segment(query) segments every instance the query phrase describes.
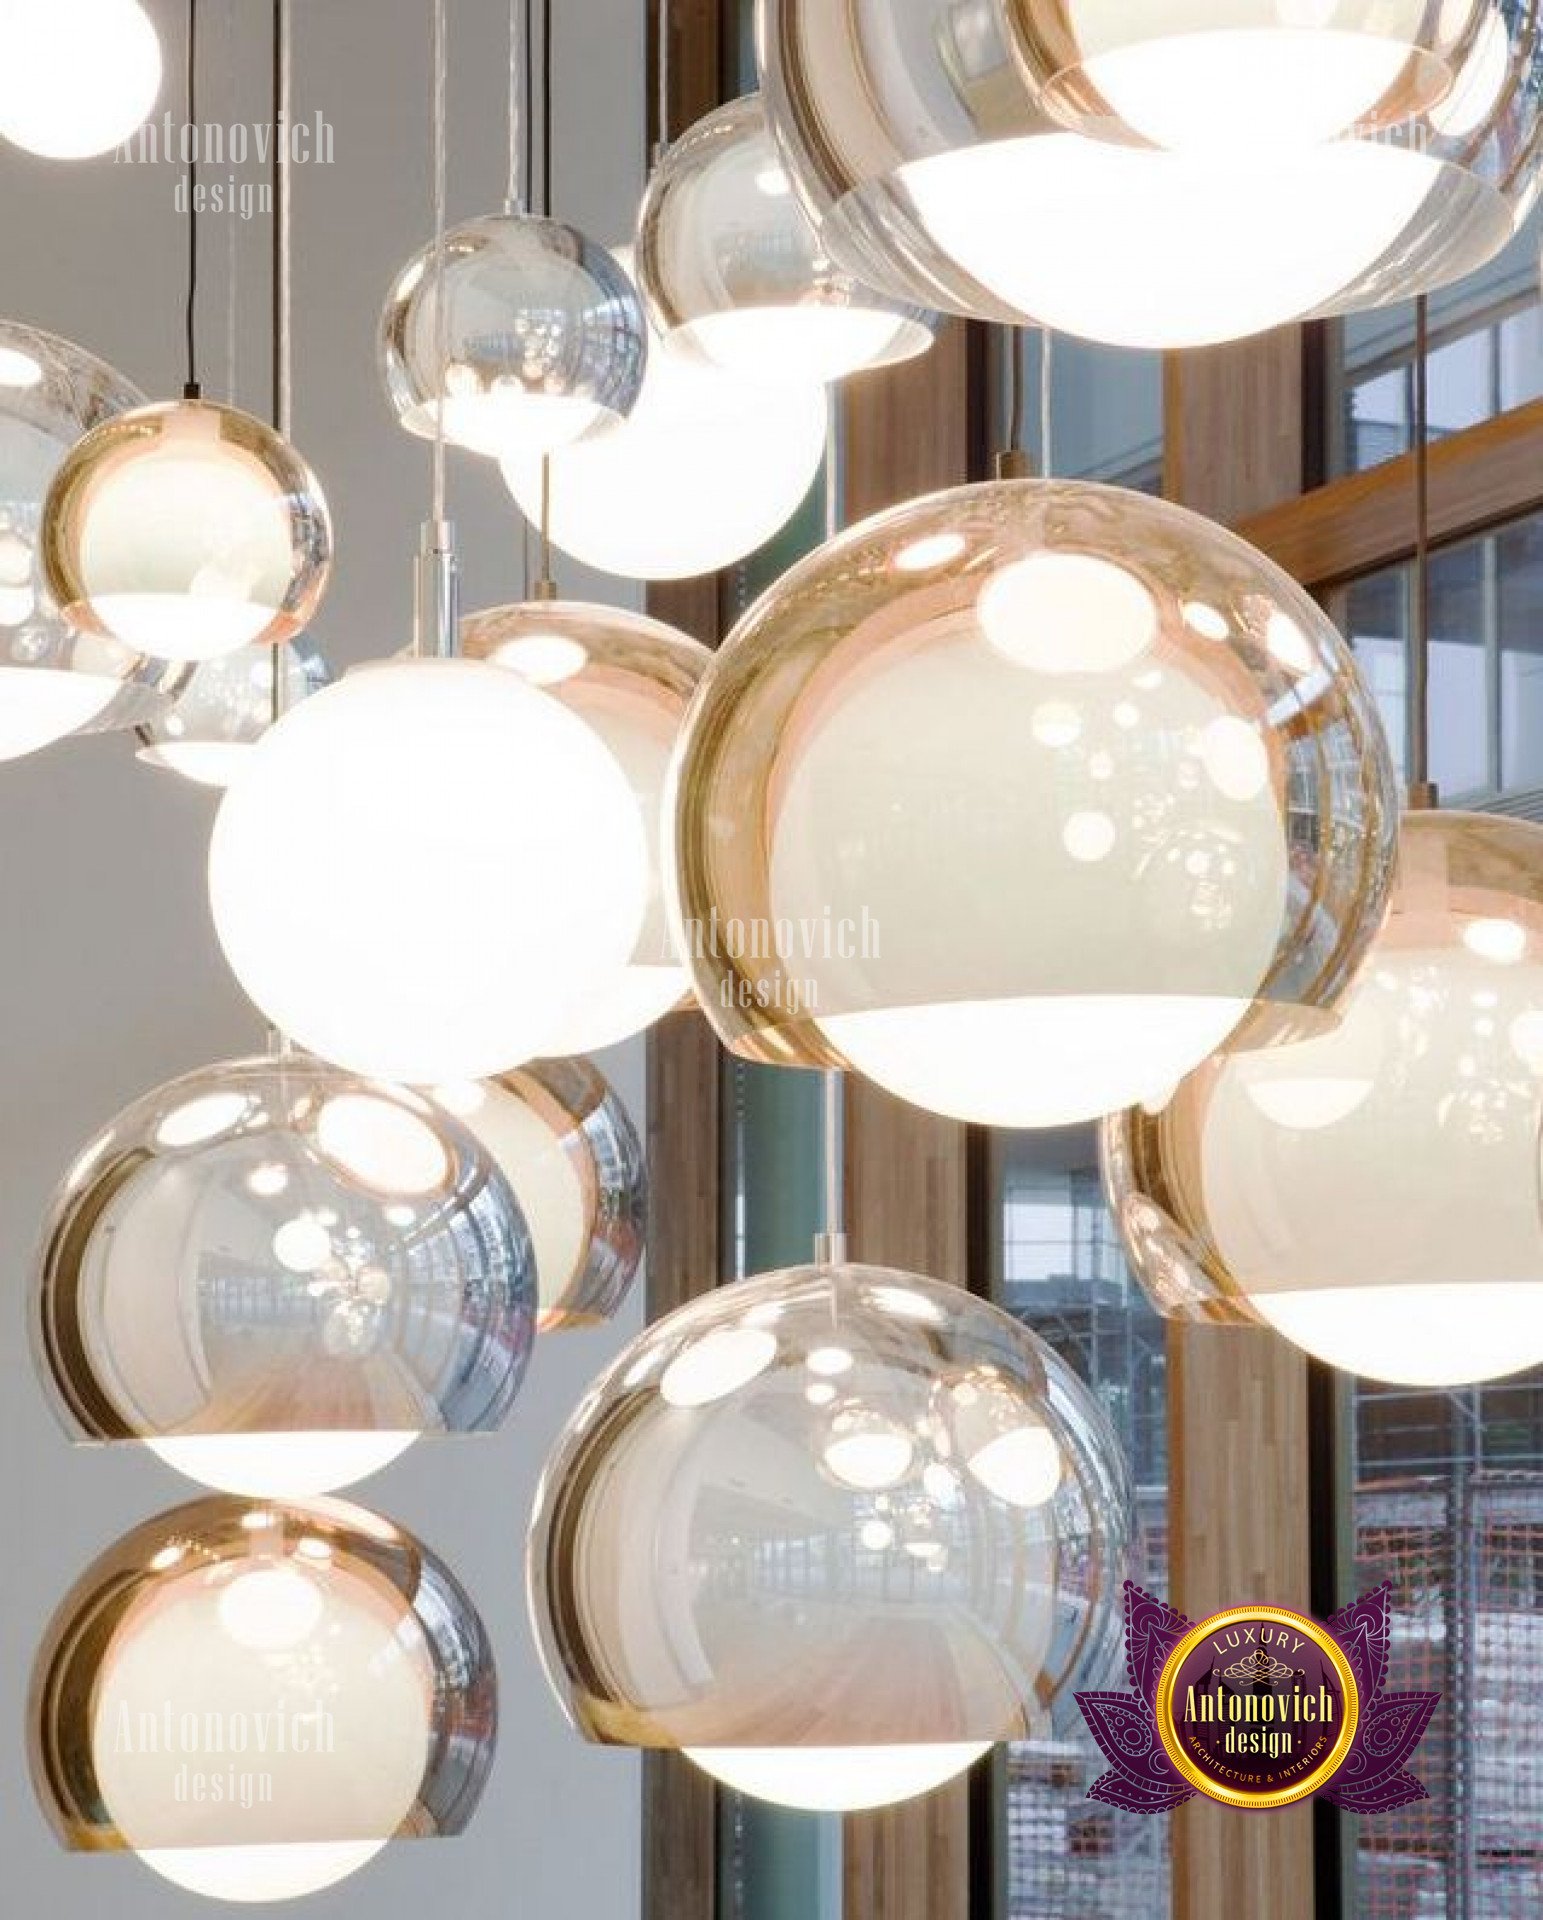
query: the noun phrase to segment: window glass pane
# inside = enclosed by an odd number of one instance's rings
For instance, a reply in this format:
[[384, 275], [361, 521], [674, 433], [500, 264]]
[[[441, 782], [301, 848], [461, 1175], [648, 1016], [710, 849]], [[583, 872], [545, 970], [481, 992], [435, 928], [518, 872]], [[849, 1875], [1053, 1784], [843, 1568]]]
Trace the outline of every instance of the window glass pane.
[[1501, 785], [1509, 791], [1543, 788], [1543, 518], [1532, 517], [1502, 531], [1493, 541], [1499, 641], [1501, 740]]
[[[1430, 421], [1435, 436], [1458, 432], [1543, 395], [1543, 325], [1537, 267], [1543, 217], [1536, 213], [1509, 247], [1486, 268], [1431, 297]], [[1329, 476], [1365, 470], [1410, 450], [1410, 371], [1415, 349], [1412, 305], [1352, 316], [1329, 325]]]
[[1033, 450], [1037, 471], [1095, 480], [1155, 494], [1162, 489], [1163, 381], [1161, 355], [1108, 348], [1057, 334], [1051, 364], [1051, 449], [1047, 463], [1042, 437], [1041, 404], [1042, 335], [1032, 328], [1018, 333], [1021, 370], [1022, 445]]
[[[1137, 1488], [1139, 1532], [1129, 1576], [1154, 1591], [1164, 1592], [1167, 1578], [1167, 1477], [1166, 1344], [1162, 1325], [1128, 1274], [1100, 1188], [1094, 1133], [1080, 1128], [1063, 1134], [993, 1134], [993, 1289], [998, 1300], [1067, 1357], [1097, 1392], [1131, 1460]], [[1158, 1920], [1170, 1911], [1169, 1821], [1121, 1813], [1086, 1800], [1087, 1788], [1106, 1765], [1089, 1738], [1075, 1741], [1022, 1743], [1008, 1750], [1006, 1920], [1048, 1920], [1048, 1916], [1077, 1916], [1077, 1920]]]
[[1543, 1706], [1543, 1374], [1454, 1393], [1415, 1393], [1359, 1382], [1354, 1389], [1354, 1543], [1357, 1592], [1389, 1579], [1394, 1586], [1390, 1689], [1439, 1691], [1443, 1698], [1414, 1765], [1431, 1797], [1373, 1821], [1356, 1822], [1353, 1920], [1506, 1920], [1543, 1911], [1543, 1780], [1535, 1731]]

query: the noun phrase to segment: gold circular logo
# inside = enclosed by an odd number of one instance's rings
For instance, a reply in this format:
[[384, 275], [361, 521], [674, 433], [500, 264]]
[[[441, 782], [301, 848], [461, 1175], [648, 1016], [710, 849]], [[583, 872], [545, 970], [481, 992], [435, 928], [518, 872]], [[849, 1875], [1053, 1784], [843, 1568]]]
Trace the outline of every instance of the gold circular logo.
[[1213, 1615], [1193, 1628], [1170, 1654], [1160, 1677], [1154, 1710], [1163, 1750], [1185, 1780], [1203, 1794], [1229, 1807], [1265, 1811], [1292, 1805], [1325, 1787], [1343, 1764], [1355, 1739], [1360, 1715], [1359, 1690], [1347, 1656], [1325, 1627], [1304, 1615], [1276, 1607], [1238, 1607]]

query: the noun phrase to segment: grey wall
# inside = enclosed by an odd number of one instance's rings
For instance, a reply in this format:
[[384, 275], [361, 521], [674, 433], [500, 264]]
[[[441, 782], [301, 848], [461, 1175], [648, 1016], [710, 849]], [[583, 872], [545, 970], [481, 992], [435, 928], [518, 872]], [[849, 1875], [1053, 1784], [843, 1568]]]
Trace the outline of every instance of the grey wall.
[[[132, 1523], [197, 1491], [145, 1458], [69, 1449], [35, 1386], [25, 1335], [25, 1297], [38, 1218], [53, 1183], [83, 1139], [132, 1097], [172, 1074], [257, 1047], [261, 1028], [219, 963], [201, 880], [211, 806], [206, 794], [137, 766], [122, 739], [71, 742], [0, 771], [0, 1062], [0, 1777], [0, 1916], [141, 1920], [211, 1910], [152, 1877], [130, 1857], [78, 1858], [60, 1853], [35, 1810], [26, 1777], [23, 1714], [32, 1650], [51, 1608], [90, 1559]], [[523, 1612], [522, 1539], [538, 1465], [565, 1414], [619, 1342], [616, 1335], [572, 1335], [542, 1348], [510, 1430], [495, 1440], [420, 1446], [358, 1496], [417, 1531], [457, 1569], [482, 1608], [499, 1648], [503, 1703], [499, 1765], [476, 1827], [463, 1841], [394, 1846], [351, 1882], [307, 1904], [319, 1920], [438, 1914], [449, 1920], [628, 1920], [637, 1911], [638, 1769], [632, 1756], [587, 1750], [561, 1721], [536, 1668]], [[428, 234], [428, 0], [296, 0], [297, 110], [323, 112], [335, 130], [335, 165], [297, 175], [297, 440], [325, 479], [337, 521], [340, 565], [318, 633], [338, 665], [396, 649], [407, 640], [409, 561], [426, 501], [427, 456], [390, 423], [376, 381], [372, 340], [380, 299], [396, 267]], [[0, 312], [86, 343], [156, 396], [178, 390], [184, 234], [173, 207], [173, 168], [45, 165], [0, 146]], [[610, 239], [628, 231], [642, 178], [644, 0], [560, 0], [558, 190], [564, 214]], [[504, 0], [452, 0], [452, 217], [490, 210], [502, 195]], [[236, 238], [237, 397], [266, 408], [267, 222], [232, 228], [211, 218], [205, 227], [205, 389], [219, 398], [225, 387], [230, 237]], [[207, 53], [200, 119], [266, 119], [268, 7], [259, 0], [201, 0]], [[518, 594], [518, 527], [493, 469], [456, 456], [451, 475], [472, 606]], [[162, 106], [178, 106], [184, 8], [174, 0], [148, 0], [168, 52]], [[641, 1050], [606, 1063], [641, 1120]], [[458, 929], [445, 930], [449, 989]]]

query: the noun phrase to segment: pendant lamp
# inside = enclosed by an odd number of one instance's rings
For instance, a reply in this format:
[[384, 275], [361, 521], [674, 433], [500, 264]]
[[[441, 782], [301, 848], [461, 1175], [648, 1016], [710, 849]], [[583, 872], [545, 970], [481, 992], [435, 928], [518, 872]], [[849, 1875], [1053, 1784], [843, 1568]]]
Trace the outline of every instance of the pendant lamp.
[[913, 501], [855, 527], [791, 570], [746, 615], [715, 659], [689, 716], [673, 768], [673, 911], [704, 1011], [731, 1050], [774, 1065], [846, 1065], [915, 1104], [979, 1124], [1054, 1127], [1157, 1097], [1247, 1021], [1255, 1035], [1312, 1028], [1346, 985], [1380, 920], [1391, 877], [1397, 790], [1375, 707], [1338, 632], [1299, 586], [1233, 534], [1177, 507], [1105, 486], [1047, 480], [1001, 480]]
[[206, 1067], [136, 1100], [83, 1148], [50, 1204], [34, 1287], [37, 1345], [45, 1381], [74, 1440], [143, 1443], [188, 1477], [229, 1492], [299, 1496], [330, 1491], [381, 1469], [422, 1435], [491, 1432], [503, 1424], [523, 1381], [536, 1324], [536, 1263], [521, 1207], [488, 1147], [445, 1109], [418, 1095], [354, 1077], [305, 1056], [287, 1053]]
[[537, 1331], [542, 1334], [590, 1329], [611, 1320], [630, 1293], [642, 1265], [648, 1208], [646, 1161], [642, 1144], [620, 1098], [601, 1073], [584, 1059], [536, 1061], [493, 1080], [435, 1089], [434, 1099], [474, 1133], [510, 1184], [531, 1237], [537, 1282]]
[[637, 255], [640, 285], [668, 350], [694, 355], [763, 384], [800, 387], [837, 381], [864, 370], [896, 364], [925, 352], [933, 342], [935, 316], [862, 284], [832, 262], [798, 200], [773, 140], [759, 95], [751, 94], [708, 113], [661, 157], [654, 171], [641, 210]]
[[367, 1511], [337, 1502], [299, 1504], [214, 1498], [179, 1508], [136, 1527], [96, 1560], [56, 1610], [34, 1663], [29, 1721], [31, 1769], [37, 1800], [63, 1846], [78, 1852], [131, 1850], [162, 1879], [214, 1900], [266, 1904], [318, 1892], [360, 1870], [393, 1839], [458, 1835], [473, 1817], [492, 1763], [497, 1723], [497, 1688], [491, 1643], [473, 1604], [440, 1560], [416, 1539]]
[[154, 109], [162, 78], [162, 50], [153, 23], [139, 0], [8, 0], [0, 24], [0, 136], [25, 150], [49, 159], [78, 159], [106, 153], [129, 140]]
[[[649, 858], [640, 810], [621, 767], [584, 721], [516, 673], [457, 657], [458, 581], [453, 530], [445, 516], [445, 434], [433, 442], [433, 508], [422, 538], [413, 655], [361, 667], [290, 713], [262, 739], [219, 811], [210, 850], [210, 898], [218, 938], [238, 981], [274, 1026], [311, 1052], [359, 1074], [417, 1085], [484, 1079], [548, 1052], [547, 1039], [568, 1015], [624, 971], [636, 950], [645, 912]], [[435, 0], [434, 229], [445, 234], [444, 0]]]
[[521, 145], [535, 118], [529, 49], [523, 45], [520, 8], [511, 8], [509, 181], [504, 210], [455, 227], [413, 257], [397, 275], [379, 323], [378, 357], [385, 388], [396, 417], [407, 431], [430, 439], [439, 430], [449, 443], [489, 457], [550, 452], [627, 418], [639, 396], [646, 367], [649, 333], [637, 290], [614, 257], [575, 228], [551, 218], [551, 0], [547, 0], [543, 41], [543, 212], [524, 208]]
[[[835, 262], [900, 297], [985, 319], [1034, 322], [1120, 346], [1166, 349], [1226, 341], [1308, 316], [1372, 308], [1450, 283], [1489, 261], [1519, 229], [1534, 201], [1543, 154], [1543, 44], [1531, 6], [1498, 0], [1433, 7], [1334, 8], [1332, 18], [1385, 25], [1383, 40], [1346, 75], [1343, 53], [1367, 54], [1366, 34], [1313, 45], [1303, 59], [1265, 50], [1264, 15], [1321, 28], [1324, 9], [1099, 4], [960, 9], [944, 0], [886, 13], [883, 33], [872, 33], [866, 13], [809, 0], [767, 0], [759, 15], [759, 58], [769, 114], [789, 171]], [[1189, 131], [1179, 152], [1125, 144], [1141, 134], [1122, 121], [1117, 140], [1066, 129], [1087, 72], [1044, 71], [1087, 44], [1094, 65], [1150, 134]], [[1303, 137], [1338, 121], [1385, 77], [1391, 45], [1412, 50], [1367, 120], [1355, 115], [1338, 138]], [[1269, 76], [1246, 96], [1216, 89], [1218, 74]], [[1232, 27], [1218, 67], [1214, 26]], [[1106, 98], [1093, 115], [1107, 134]]]
[[69, 341], [11, 321], [0, 321], [0, 761], [23, 757], [75, 731], [99, 732], [149, 722], [166, 711], [188, 678], [188, 671], [114, 641], [78, 632], [60, 614], [44, 582], [40, 551], [43, 505], [50, 483], [75, 442], [103, 422], [143, 404], [143, 397], [107, 365]]
[[[135, 408], [94, 428], [71, 451], [52, 482], [44, 508], [42, 555], [47, 588], [68, 622], [85, 633], [167, 659], [198, 661], [293, 638], [312, 622], [331, 575], [332, 533], [329, 511], [316, 476], [288, 441], [252, 414], [201, 397], [196, 332], [199, 191], [196, 161], [190, 169], [188, 226], [187, 373], [182, 400]], [[197, 125], [198, 0], [189, 0], [188, 124]]]
[[[827, 435], [829, 404], [824, 386], [768, 386], [762, 378], [742, 377], [698, 356], [668, 351], [658, 333], [652, 330], [644, 384], [627, 420], [551, 454], [550, 535], [555, 547], [596, 570], [633, 579], [662, 580], [704, 576], [731, 566], [770, 541], [796, 513], [818, 478]], [[544, 479], [542, 456], [525, 450], [505, 455], [501, 471], [523, 515], [533, 524], [542, 517]], [[632, 251], [618, 248], [616, 258], [631, 273]]]
[[1422, 304], [1416, 326], [1416, 474], [1419, 536], [1410, 682], [1415, 691], [1412, 810], [1405, 814], [1390, 912], [1327, 1032], [1296, 1044], [1216, 1057], [1182, 1082], [1167, 1103], [1106, 1122], [1103, 1157], [1110, 1203], [1138, 1277], [1164, 1312], [1181, 1317], [1264, 1322], [1325, 1362], [1375, 1379], [1428, 1388], [1496, 1378], [1543, 1363], [1543, 828], [1525, 820], [1437, 810], [1428, 784], [1426, 315]]
[[819, 1263], [738, 1283], [696, 1300], [644, 1332], [588, 1393], [542, 1476], [529, 1553], [531, 1605], [549, 1680], [579, 1732], [597, 1743], [680, 1751], [727, 1786], [782, 1804], [834, 1812], [886, 1805], [941, 1786], [999, 1741], [1045, 1732], [1076, 1686], [1108, 1684], [1127, 1520], [1124, 1466], [1101, 1410], [1033, 1335], [998, 1309], [951, 1286], [883, 1268]]
[[659, 849], [664, 823], [663, 798], [670, 759], [692, 697], [712, 658], [707, 649], [674, 628], [622, 609], [542, 598], [473, 615], [462, 624], [462, 646], [467, 657], [503, 668], [549, 696], [585, 724], [613, 757], [630, 783], [643, 831], [647, 903], [639, 939], [626, 963], [567, 1010], [545, 1041], [544, 1052], [558, 1056], [600, 1051], [645, 1030], [690, 994], [690, 980], [670, 929], [663, 892]]
[[1012, 34], [1051, 112], [1065, 125], [1104, 138], [1122, 138], [1162, 148], [1230, 153], [1268, 145], [1290, 150], [1397, 124], [1449, 101], [1464, 61], [1487, 24], [1504, 18], [1494, 0], [1462, 0], [1433, 7], [1428, 0], [1204, 0], [1156, 0], [1135, 8], [1116, 0], [1006, 0]]
[[276, 647], [254, 646], [197, 665], [184, 691], [163, 717], [137, 731], [137, 758], [147, 765], [177, 774], [196, 784], [216, 788], [229, 787], [245, 766], [252, 748], [273, 722], [273, 677], [276, 667], [285, 676], [284, 707], [292, 707], [331, 682], [325, 657], [308, 634]]

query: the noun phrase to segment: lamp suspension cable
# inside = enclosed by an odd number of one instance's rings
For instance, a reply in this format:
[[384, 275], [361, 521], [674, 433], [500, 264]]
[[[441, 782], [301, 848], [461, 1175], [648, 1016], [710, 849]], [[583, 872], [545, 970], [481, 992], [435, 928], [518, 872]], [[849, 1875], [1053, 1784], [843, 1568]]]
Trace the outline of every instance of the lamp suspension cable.
[[670, 0], [657, 0], [657, 28], [655, 129], [654, 158], [657, 163], [669, 149], [671, 134], [672, 42], [672, 21]]
[[[239, 406], [239, 388], [240, 243], [238, 235], [239, 223], [233, 217], [226, 222], [226, 327], [225, 350], [226, 374], [224, 390], [226, 403], [233, 408]], [[232, 9], [226, 9], [220, 20], [221, 82], [225, 99], [233, 98], [236, 90], [235, 28]]]
[[1412, 415], [1415, 497], [1415, 541], [1409, 648], [1409, 806], [1417, 810], [1435, 809], [1440, 799], [1430, 776], [1430, 492], [1429, 405], [1429, 318], [1427, 297], [1422, 295], [1415, 301], [1415, 342]]
[[1040, 442], [1039, 449], [1040, 476], [1045, 479], [1052, 478], [1054, 470], [1054, 332], [1049, 326], [1041, 328], [1039, 375]]
[[554, 87], [554, 28], [552, 0], [542, 0], [542, 212], [547, 219], [552, 218], [553, 202], [553, 109]]
[[184, 321], [186, 362], [183, 398], [197, 401], [201, 393], [198, 377], [197, 342], [197, 312], [199, 253], [199, 147], [197, 113], [198, 47], [198, 0], [188, 0], [186, 80], [186, 116], [188, 132], [188, 278]]
[[508, 170], [505, 211], [512, 217], [522, 214], [525, 171], [521, 160], [527, 138], [525, 96], [528, 83], [526, 68], [526, 43], [523, 24], [528, 13], [528, 0], [510, 0], [508, 52]]
[[417, 562], [413, 656], [451, 658], [457, 652], [459, 619], [459, 573], [453, 529], [447, 518], [446, 431], [444, 378], [449, 356], [448, 314], [445, 300], [448, 175], [447, 144], [448, 31], [447, 0], [432, 0], [432, 161], [435, 359], [441, 389], [435, 412], [432, 458], [432, 502], [430, 519], [424, 523]]
[[[842, 1069], [826, 1068], [821, 1075], [822, 1097], [822, 1226], [815, 1243], [815, 1264], [836, 1266], [847, 1263], [845, 1156], [847, 1079]], [[841, 394], [838, 386], [831, 391], [824, 477], [824, 532], [827, 543], [839, 534], [845, 522], [845, 448]]]
[[[292, 61], [290, 0], [272, 0], [273, 213], [271, 231], [271, 402], [273, 427], [287, 442], [291, 437], [293, 406], [292, 348], [292, 214], [289, 130], [292, 110]], [[270, 649], [271, 721], [276, 725], [285, 715], [287, 700], [288, 647], [281, 642]]]

